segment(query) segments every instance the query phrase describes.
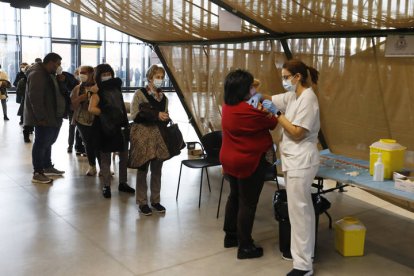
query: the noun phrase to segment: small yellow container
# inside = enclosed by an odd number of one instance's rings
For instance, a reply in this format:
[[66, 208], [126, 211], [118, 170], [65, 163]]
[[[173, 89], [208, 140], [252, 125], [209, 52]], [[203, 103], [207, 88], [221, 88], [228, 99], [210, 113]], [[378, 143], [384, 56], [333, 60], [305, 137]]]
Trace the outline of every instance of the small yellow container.
[[389, 139], [381, 139], [377, 142], [373, 143], [370, 147], [370, 175], [373, 175], [374, 171], [374, 165], [378, 158], [378, 153], [382, 153], [382, 162], [384, 165], [384, 179], [392, 179], [393, 173], [395, 171], [399, 171], [403, 169], [404, 163], [404, 158], [406, 147], [402, 146], [395, 141], [397, 140]]
[[352, 217], [345, 217], [335, 223], [335, 248], [341, 255], [346, 256], [362, 256], [364, 253], [364, 245], [366, 229], [364, 225], [357, 219]]

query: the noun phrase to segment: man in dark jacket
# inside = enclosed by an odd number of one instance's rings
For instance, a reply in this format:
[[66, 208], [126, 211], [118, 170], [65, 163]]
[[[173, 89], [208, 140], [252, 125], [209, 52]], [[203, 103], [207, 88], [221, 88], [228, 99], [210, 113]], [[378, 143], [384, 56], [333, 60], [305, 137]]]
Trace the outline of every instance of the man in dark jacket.
[[27, 73], [27, 80], [24, 113], [24, 125], [31, 125], [35, 127], [35, 138], [32, 150], [32, 160], [34, 171], [32, 182], [37, 183], [51, 183], [52, 179], [47, 175], [61, 175], [65, 172], [54, 168], [51, 159], [51, 149], [58, 136], [62, 122], [63, 117], [66, 116], [66, 108], [65, 97], [63, 93], [62, 85], [56, 77], [56, 74], [62, 72], [61, 62], [62, 58], [57, 53], [48, 53], [45, 57], [42, 63], [37, 63], [30, 67]]

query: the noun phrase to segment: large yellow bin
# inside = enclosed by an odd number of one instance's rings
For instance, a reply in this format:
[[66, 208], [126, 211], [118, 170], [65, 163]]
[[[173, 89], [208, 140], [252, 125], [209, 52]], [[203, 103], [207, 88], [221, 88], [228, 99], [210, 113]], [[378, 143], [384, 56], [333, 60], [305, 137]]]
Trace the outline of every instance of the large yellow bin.
[[344, 217], [344, 218], [336, 222], [334, 226], [335, 228], [335, 248], [341, 255], [346, 256], [362, 256], [364, 253], [364, 245], [366, 229], [364, 225], [357, 219], [352, 217]]
[[391, 179], [394, 171], [399, 171], [403, 169], [404, 163], [404, 158], [406, 147], [402, 146], [395, 141], [397, 140], [389, 139], [381, 139], [377, 142], [373, 143], [370, 147], [370, 175], [373, 175], [374, 171], [374, 165], [378, 158], [378, 154], [376, 153], [381, 153], [382, 157], [382, 161], [384, 165], [384, 179]]

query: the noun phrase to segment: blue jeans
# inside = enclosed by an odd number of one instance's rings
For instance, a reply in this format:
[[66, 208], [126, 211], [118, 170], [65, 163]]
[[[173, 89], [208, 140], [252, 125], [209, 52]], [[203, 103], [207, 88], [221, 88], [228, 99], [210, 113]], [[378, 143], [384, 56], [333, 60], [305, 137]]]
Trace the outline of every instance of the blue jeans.
[[35, 137], [32, 150], [32, 160], [34, 172], [43, 172], [44, 169], [52, 167], [53, 165], [51, 161], [51, 150], [53, 145], [57, 139], [60, 130], [60, 126], [58, 127], [36, 126], [35, 129]]

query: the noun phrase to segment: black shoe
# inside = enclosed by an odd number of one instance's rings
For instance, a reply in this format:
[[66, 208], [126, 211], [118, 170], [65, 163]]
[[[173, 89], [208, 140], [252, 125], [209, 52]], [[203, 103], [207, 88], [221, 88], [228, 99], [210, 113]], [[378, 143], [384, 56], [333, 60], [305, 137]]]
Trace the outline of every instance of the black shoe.
[[282, 252], [282, 259], [289, 261], [292, 261], [293, 259], [290, 251], [286, 252]]
[[84, 155], [85, 153], [85, 149], [81, 148], [77, 148], [79, 149], [76, 149], [76, 155]]
[[290, 271], [287, 275], [288, 276], [311, 276], [313, 275], [313, 271], [311, 270], [307, 271], [296, 269], [294, 269]]
[[131, 187], [126, 183], [120, 183], [118, 187], [118, 191], [127, 193], [134, 194], [136, 190]]
[[7, 121], [10, 119], [6, 116], [4, 116], [4, 120]]
[[111, 198], [111, 190], [110, 186], [104, 186], [103, 189], [103, 194], [104, 198]]
[[165, 213], [166, 209], [166, 208], [159, 203], [155, 203], [157, 204], [151, 204], [152, 208], [156, 210], [156, 212], [161, 213]]
[[24, 142], [26, 143], [30, 143], [31, 141], [28, 135], [26, 135], [28, 136], [24, 135]]
[[20, 120], [19, 125], [23, 125], [23, 121], [21, 121]]
[[243, 259], [258, 258], [262, 256], [263, 256], [263, 248], [259, 247], [254, 246], [256, 245], [251, 245], [250, 247], [244, 248], [239, 247], [237, 257], [239, 259]]
[[67, 149], [68, 154], [69, 153], [72, 153], [73, 151], [72, 146], [69, 146]]
[[143, 215], [148, 216], [152, 215], [152, 211], [146, 203], [145, 205], [141, 205], [140, 204], [139, 209]]
[[227, 248], [238, 247], [238, 241], [237, 234], [230, 234], [226, 233], [224, 240], [224, 248]]

